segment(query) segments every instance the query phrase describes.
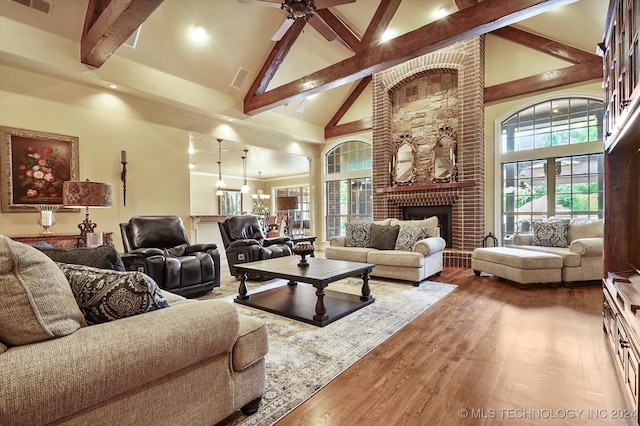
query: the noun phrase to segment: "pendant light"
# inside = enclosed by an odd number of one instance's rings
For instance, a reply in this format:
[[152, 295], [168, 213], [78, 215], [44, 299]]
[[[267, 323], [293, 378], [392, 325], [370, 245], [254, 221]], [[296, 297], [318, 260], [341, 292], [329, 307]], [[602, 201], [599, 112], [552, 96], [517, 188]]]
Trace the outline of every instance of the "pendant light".
[[221, 147], [222, 139], [217, 139], [219, 145], [218, 152], [218, 163], [217, 161], [218, 167], [219, 177], [217, 182], [216, 183], [216, 189], [217, 187], [216, 195], [221, 196], [219, 195], [223, 195], [222, 187], [226, 186], [225, 185], [224, 181], [222, 180], [221, 167]]
[[243, 151], [244, 151], [244, 156], [240, 157], [242, 158], [243, 166], [243, 184], [241, 188], [240, 192], [244, 194], [249, 193], [249, 187], [247, 184], [247, 166], [246, 161], [247, 157], [248, 149], [245, 148]]

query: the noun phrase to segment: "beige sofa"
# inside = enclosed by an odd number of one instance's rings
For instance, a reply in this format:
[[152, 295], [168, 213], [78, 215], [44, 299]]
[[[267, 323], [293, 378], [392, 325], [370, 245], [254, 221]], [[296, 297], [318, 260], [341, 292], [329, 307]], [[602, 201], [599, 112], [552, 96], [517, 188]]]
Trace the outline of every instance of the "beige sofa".
[[572, 219], [566, 228], [566, 242], [563, 235], [562, 243], [565, 247], [534, 245], [534, 234], [515, 234], [512, 245], [505, 247], [492, 247], [475, 249], [472, 256], [472, 267], [477, 276], [482, 272], [488, 273], [523, 284], [542, 283], [575, 282], [599, 280], [603, 277], [603, 220]]
[[562, 258], [561, 278], [562, 282], [571, 282], [599, 280], [604, 276], [603, 255], [603, 220], [572, 219], [568, 224], [567, 239], [568, 247], [548, 247], [532, 245], [533, 234], [516, 234], [513, 240], [514, 248], [558, 255]]
[[427, 229], [427, 236], [413, 242], [405, 250], [391, 249], [380, 249], [368, 246], [362, 247], [348, 246], [348, 236], [337, 236], [330, 239], [330, 245], [325, 248], [325, 258], [332, 259], [376, 264], [372, 272], [372, 276], [408, 281], [412, 282], [416, 285], [431, 276], [440, 274], [443, 268], [443, 251], [446, 245], [445, 240], [439, 236], [439, 231], [437, 227], [437, 218], [433, 217], [422, 221], [404, 221], [390, 218], [372, 223], [376, 225], [387, 226], [407, 226]]
[[251, 413], [258, 409], [266, 379], [265, 358], [268, 348], [267, 328], [263, 321], [240, 315], [232, 303], [219, 300], [193, 301], [165, 291], [163, 297], [172, 306], [124, 318], [88, 326], [74, 299], [68, 283], [59, 285], [61, 272], [57, 265], [42, 253], [0, 235], [0, 398], [0, 425], [74, 424], [81, 425], [120, 424], [213, 425], [239, 410]]

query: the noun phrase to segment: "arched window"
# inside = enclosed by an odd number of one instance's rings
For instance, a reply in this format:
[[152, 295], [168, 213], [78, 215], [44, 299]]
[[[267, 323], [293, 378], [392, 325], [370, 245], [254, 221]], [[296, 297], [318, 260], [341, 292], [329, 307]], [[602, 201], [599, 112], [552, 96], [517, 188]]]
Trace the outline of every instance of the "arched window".
[[552, 216], [563, 218], [591, 217], [602, 217], [604, 199], [603, 134], [603, 104], [600, 100], [578, 97], [553, 99], [535, 104], [512, 115], [501, 123], [499, 160], [502, 185], [501, 194], [501, 227], [503, 243], [509, 244], [514, 233], [530, 231], [532, 222], [546, 219]]
[[373, 209], [372, 198], [372, 182], [371, 178], [372, 162], [372, 149], [370, 144], [358, 141], [350, 141], [339, 144], [325, 154], [325, 171], [326, 179], [325, 183], [326, 215], [326, 236], [328, 240], [331, 236], [345, 235], [345, 225], [356, 217], [365, 220], [372, 220]]

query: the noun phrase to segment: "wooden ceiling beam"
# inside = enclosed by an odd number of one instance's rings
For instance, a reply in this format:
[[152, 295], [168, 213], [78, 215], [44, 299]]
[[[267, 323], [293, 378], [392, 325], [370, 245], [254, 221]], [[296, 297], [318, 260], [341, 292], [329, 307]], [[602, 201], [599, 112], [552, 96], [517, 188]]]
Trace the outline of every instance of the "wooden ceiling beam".
[[395, 14], [402, 0], [382, 0], [379, 5], [362, 38], [362, 46], [366, 48], [379, 41], [386, 30], [389, 23]]
[[601, 60], [601, 58], [597, 55], [535, 34], [512, 27], [505, 27], [496, 30], [490, 33], [508, 40], [553, 56], [560, 59], [576, 64]]
[[244, 102], [249, 97], [261, 94], [265, 92], [268, 86], [271, 81], [295, 42], [300, 35], [306, 23], [304, 19], [296, 19], [291, 26], [280, 40], [276, 42], [274, 46], [257, 75], [248, 91]]
[[346, 84], [420, 56], [440, 49], [460, 41], [484, 34], [555, 8], [574, 2], [576, 0], [512, 0], [508, 2], [501, 0], [484, 0], [476, 5], [469, 7], [415, 30], [379, 45], [372, 46], [348, 59], [261, 94], [245, 98], [244, 111], [248, 114], [256, 114], [335, 87]]
[[488, 103], [544, 90], [552, 89], [571, 84], [581, 83], [592, 80], [603, 80], [602, 60], [600, 58], [598, 60], [575, 65], [550, 71], [508, 82], [487, 87], [484, 90], [484, 102]]
[[338, 41], [354, 52], [359, 52], [363, 50], [361, 41], [357, 36], [352, 28], [349, 27], [332, 12], [327, 9], [321, 9], [316, 11], [316, 16], [320, 19], [322, 19], [327, 26], [331, 28], [336, 35]]
[[156, 9], [164, 0], [89, 0], [81, 41], [81, 62], [94, 67], [100, 67], [136, 30]]
[[454, 0], [456, 5], [457, 6], [459, 10], [476, 5], [479, 2], [476, 0]]
[[372, 76], [365, 76], [352, 91], [336, 113], [328, 122], [327, 126], [335, 126], [354, 103], [362, 93], [372, 80]]
[[363, 119], [350, 122], [333, 126], [329, 128], [325, 128], [325, 132], [324, 136], [326, 140], [327, 139], [365, 131], [372, 129], [373, 125], [373, 121], [372, 117], [368, 117]]

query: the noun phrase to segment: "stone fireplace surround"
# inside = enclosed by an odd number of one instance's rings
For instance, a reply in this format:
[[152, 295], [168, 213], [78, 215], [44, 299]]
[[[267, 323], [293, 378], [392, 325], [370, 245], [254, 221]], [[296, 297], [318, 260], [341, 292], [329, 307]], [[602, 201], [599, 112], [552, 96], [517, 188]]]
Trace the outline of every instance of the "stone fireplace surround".
[[[484, 235], [484, 49], [484, 37], [480, 36], [414, 59], [382, 72], [373, 75], [373, 186], [374, 192], [373, 211], [374, 221], [389, 217], [403, 219], [403, 207], [414, 206], [452, 206], [452, 224], [451, 247], [445, 250], [444, 259], [445, 266], [470, 267], [471, 251], [480, 246]], [[411, 186], [392, 186], [390, 166], [394, 152], [394, 144], [392, 136], [392, 100], [394, 91], [405, 84], [423, 76], [440, 72], [451, 72], [454, 69], [458, 76], [458, 128], [454, 129], [458, 136], [458, 182], [435, 184], [418, 180]]]

